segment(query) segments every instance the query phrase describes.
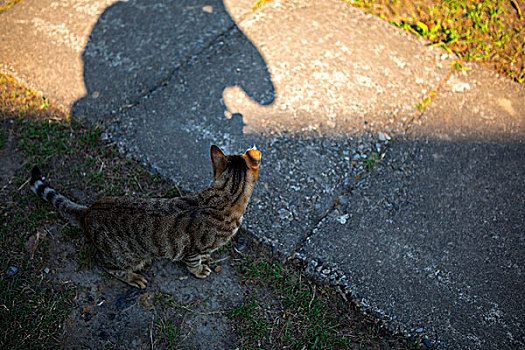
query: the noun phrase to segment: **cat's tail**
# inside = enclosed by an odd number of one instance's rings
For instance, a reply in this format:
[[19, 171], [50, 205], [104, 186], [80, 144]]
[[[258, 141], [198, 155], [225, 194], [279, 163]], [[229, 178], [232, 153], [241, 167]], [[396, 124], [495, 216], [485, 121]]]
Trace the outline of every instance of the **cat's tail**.
[[31, 178], [30, 182], [31, 190], [42, 199], [52, 204], [57, 210], [57, 212], [70, 221], [74, 226], [79, 226], [80, 215], [83, 213], [86, 207], [73, 202], [64, 196], [60, 194], [43, 182], [43, 179], [40, 170], [37, 166], [34, 166], [31, 173]]

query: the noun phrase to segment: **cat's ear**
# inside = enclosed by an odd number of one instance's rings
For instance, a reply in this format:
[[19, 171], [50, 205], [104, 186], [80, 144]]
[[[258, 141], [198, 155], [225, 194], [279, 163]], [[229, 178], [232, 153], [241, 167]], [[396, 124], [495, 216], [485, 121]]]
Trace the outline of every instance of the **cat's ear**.
[[212, 162], [214, 179], [216, 179], [221, 175], [225, 168], [227, 163], [225, 154], [222, 151], [218, 146], [214, 145], [212, 145], [210, 149], [210, 155]]
[[258, 168], [261, 162], [261, 153], [259, 150], [255, 149], [248, 149], [245, 154], [249, 165], [253, 168]]

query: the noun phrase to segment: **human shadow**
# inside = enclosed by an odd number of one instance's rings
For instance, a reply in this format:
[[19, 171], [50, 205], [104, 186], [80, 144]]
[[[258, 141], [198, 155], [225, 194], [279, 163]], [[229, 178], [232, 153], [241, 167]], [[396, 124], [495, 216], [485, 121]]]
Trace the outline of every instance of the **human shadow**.
[[[152, 0], [132, 0], [125, 2], [117, 2], [107, 8], [99, 18], [90, 35], [82, 56], [84, 65], [83, 76], [87, 94], [73, 104], [71, 114], [86, 116], [90, 121], [105, 122], [117, 115], [121, 115], [131, 106], [141, 104], [150, 97], [160, 91], [173, 80], [176, 88], [171, 90], [169, 98], [177, 101], [180, 109], [160, 118], [152, 105], [141, 111], [140, 118], [154, 130], [158, 125], [164, 137], [171, 133], [167, 126], [182, 127], [190, 114], [197, 123], [203, 119], [230, 134], [242, 134], [242, 115], [237, 115], [233, 118], [226, 118], [222, 94], [226, 87], [239, 86], [255, 101], [264, 105], [272, 103], [275, 97], [274, 88], [265, 61], [257, 49], [239, 29], [226, 10], [222, 0], [176, 0], [159, 2]], [[184, 140], [192, 144], [202, 138], [198, 135], [192, 135], [190, 140]], [[211, 56], [221, 56], [219, 60], [210, 61]], [[152, 140], [163, 138], [157, 134]], [[202, 64], [196, 64], [196, 60], [200, 60]], [[139, 118], [135, 112], [134, 117]]]

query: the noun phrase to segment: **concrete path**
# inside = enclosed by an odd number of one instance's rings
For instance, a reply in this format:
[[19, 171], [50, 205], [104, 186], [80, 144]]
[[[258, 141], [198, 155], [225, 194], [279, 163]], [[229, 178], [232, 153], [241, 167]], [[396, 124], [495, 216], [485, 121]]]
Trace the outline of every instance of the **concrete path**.
[[[107, 138], [118, 143], [121, 148], [189, 190], [200, 189], [210, 181], [209, 147], [213, 142], [229, 152], [241, 152], [255, 143], [263, 153], [261, 176], [245, 220], [250, 232], [286, 256], [296, 252], [309, 262], [309, 269], [317, 276], [345, 286], [365, 307], [404, 331], [423, 335], [454, 348], [510, 348], [524, 344], [524, 310], [519, 301], [524, 291], [523, 260], [525, 245], [524, 88], [477, 67], [465, 74], [448, 75], [452, 57], [418, 39], [338, 0], [306, 1], [273, 1], [252, 13], [253, 1], [229, 0], [144, 1], [80, 1], [25, 0], [0, 15], [0, 65], [8, 72], [76, 114], [108, 126]], [[441, 85], [439, 96], [419, 120], [415, 107], [427, 93]], [[365, 171], [371, 157], [386, 150], [382, 163], [370, 172]]]

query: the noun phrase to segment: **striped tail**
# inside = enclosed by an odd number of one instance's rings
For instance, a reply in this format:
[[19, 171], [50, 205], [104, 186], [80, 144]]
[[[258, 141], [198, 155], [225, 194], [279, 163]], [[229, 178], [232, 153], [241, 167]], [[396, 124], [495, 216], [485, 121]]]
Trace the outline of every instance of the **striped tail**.
[[75, 226], [79, 227], [79, 216], [86, 208], [86, 207], [73, 202], [64, 196], [58, 193], [43, 182], [40, 170], [36, 165], [32, 170], [30, 183], [32, 191], [42, 199], [52, 204], [56, 208], [58, 213], [70, 221]]

